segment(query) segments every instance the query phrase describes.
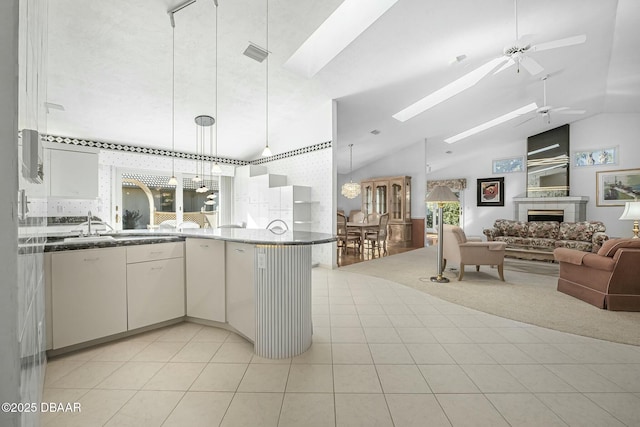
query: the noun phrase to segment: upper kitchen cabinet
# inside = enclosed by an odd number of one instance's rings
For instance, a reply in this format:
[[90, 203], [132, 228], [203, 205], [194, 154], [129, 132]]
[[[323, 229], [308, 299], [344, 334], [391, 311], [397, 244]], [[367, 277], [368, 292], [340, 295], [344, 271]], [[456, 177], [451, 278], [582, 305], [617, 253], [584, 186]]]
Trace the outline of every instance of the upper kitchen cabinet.
[[85, 147], [56, 147], [45, 150], [46, 163], [45, 173], [47, 177], [45, 182], [48, 184], [48, 195], [52, 197], [82, 199], [94, 199], [98, 197], [98, 150]]

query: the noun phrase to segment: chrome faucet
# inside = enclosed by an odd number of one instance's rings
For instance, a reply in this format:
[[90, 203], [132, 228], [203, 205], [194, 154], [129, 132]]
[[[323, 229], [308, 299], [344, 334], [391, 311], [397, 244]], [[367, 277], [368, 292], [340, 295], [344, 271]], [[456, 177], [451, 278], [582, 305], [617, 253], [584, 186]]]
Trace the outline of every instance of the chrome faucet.
[[92, 215], [91, 211], [88, 211], [87, 217], [88, 231], [88, 235], [91, 236], [92, 232], [91, 225]]

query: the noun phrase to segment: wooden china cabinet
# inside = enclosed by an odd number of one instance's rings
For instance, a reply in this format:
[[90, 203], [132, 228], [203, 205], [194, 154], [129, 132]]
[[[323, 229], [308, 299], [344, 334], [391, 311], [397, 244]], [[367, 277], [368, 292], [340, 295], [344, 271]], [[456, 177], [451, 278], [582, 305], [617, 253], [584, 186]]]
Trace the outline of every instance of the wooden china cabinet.
[[400, 176], [398, 177], [388, 177], [372, 178], [361, 182], [362, 206], [361, 210], [366, 215], [373, 213], [380, 214], [389, 213], [388, 240], [391, 243], [406, 246], [410, 245], [412, 240], [411, 205], [411, 177], [407, 176]]

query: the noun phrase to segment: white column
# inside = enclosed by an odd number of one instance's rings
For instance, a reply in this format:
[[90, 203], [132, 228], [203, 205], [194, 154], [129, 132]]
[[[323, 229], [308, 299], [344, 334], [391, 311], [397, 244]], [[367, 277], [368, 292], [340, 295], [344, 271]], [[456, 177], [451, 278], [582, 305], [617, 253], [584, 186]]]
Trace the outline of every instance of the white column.
[[312, 250], [311, 245], [289, 245], [285, 246], [259, 245], [255, 249], [256, 325], [255, 346], [254, 351], [258, 356], [275, 359], [293, 357], [306, 351], [311, 346], [312, 332], [311, 316]]

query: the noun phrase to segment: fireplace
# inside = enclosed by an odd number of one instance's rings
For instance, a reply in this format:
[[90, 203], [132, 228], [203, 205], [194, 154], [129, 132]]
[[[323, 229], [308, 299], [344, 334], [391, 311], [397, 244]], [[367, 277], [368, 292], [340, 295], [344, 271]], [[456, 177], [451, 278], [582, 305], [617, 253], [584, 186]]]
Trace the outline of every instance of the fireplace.
[[548, 211], [559, 211], [563, 213], [562, 218], [556, 217], [549, 220], [571, 222], [586, 221], [586, 206], [589, 198], [585, 196], [571, 196], [567, 197], [558, 197], [536, 198], [517, 197], [513, 199], [514, 203], [514, 218], [520, 221], [529, 221], [529, 211], [543, 211], [543, 215], [549, 215]]
[[553, 221], [562, 222], [564, 219], [564, 210], [546, 209], [529, 209], [527, 212], [528, 217], [527, 221]]

